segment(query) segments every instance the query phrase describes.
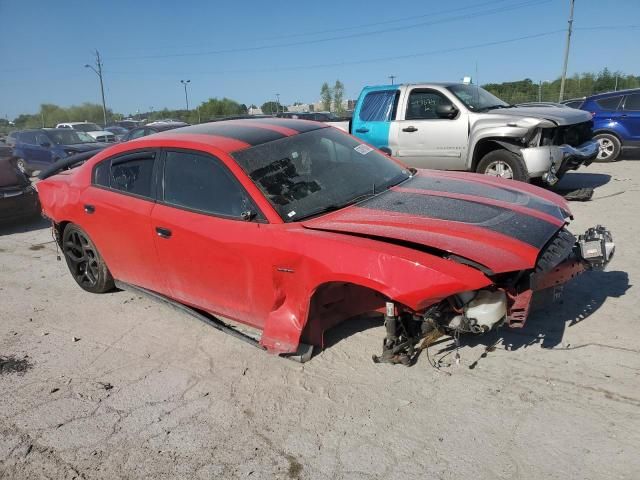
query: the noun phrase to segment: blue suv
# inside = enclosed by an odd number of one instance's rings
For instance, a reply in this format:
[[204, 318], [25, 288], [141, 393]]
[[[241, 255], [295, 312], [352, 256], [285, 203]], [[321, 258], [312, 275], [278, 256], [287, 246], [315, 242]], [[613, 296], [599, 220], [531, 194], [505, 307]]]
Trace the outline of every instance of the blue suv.
[[623, 147], [640, 147], [640, 88], [620, 91], [611, 92], [594, 95], [586, 98], [580, 109], [592, 112], [594, 124], [594, 139], [600, 143], [600, 151], [596, 161], [611, 162], [616, 160], [620, 154]]
[[92, 137], [84, 132], [67, 129], [42, 128], [44, 129], [25, 130], [18, 132], [13, 152], [14, 156], [17, 157], [17, 165], [24, 173], [30, 173], [36, 169], [41, 169], [50, 165], [58, 160], [77, 153], [105, 148], [108, 144], [98, 142]]

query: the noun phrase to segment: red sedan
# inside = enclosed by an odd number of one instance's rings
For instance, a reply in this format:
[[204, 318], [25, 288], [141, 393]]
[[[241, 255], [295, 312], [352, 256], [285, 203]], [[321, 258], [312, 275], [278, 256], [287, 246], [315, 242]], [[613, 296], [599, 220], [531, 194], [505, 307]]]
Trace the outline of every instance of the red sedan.
[[609, 232], [598, 225], [577, 239], [564, 228], [571, 214], [563, 198], [526, 184], [480, 175], [410, 169], [341, 131], [317, 122], [265, 118], [228, 121], [185, 127], [117, 145], [100, 152], [80, 166], [59, 172], [37, 184], [44, 213], [53, 221], [57, 237], [72, 275], [83, 289], [100, 294], [117, 287], [140, 289], [197, 312], [220, 316], [261, 329], [259, 345], [271, 352], [290, 355], [309, 346], [322, 347], [324, 331], [345, 320], [369, 311], [385, 312], [386, 337], [380, 361], [412, 363], [420, 343], [444, 334], [481, 333], [504, 323], [514, 328], [524, 325], [533, 291], [561, 283], [588, 268], [604, 268], [615, 249]]

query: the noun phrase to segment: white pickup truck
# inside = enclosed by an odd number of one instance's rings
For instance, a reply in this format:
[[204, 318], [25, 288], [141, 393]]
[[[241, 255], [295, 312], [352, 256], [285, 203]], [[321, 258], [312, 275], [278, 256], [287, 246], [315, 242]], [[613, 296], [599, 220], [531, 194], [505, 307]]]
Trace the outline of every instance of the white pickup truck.
[[335, 122], [329, 124], [347, 131], [409, 165], [419, 168], [471, 171], [523, 181], [538, 178], [552, 186], [568, 171], [590, 163], [597, 157], [599, 146], [592, 138], [592, 120], [589, 112], [574, 109], [545, 106], [517, 107], [508, 104], [478, 86], [458, 83], [427, 83], [421, 84], [393, 85], [365, 87], [359, 96], [351, 122]]

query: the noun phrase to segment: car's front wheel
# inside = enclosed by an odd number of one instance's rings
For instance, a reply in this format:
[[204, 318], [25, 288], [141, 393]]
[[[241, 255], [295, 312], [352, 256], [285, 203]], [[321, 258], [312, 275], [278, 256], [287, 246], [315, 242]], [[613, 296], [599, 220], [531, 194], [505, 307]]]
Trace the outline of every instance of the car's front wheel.
[[487, 174], [486, 175], [516, 180], [525, 182], [529, 182], [529, 176], [526, 168], [523, 162], [519, 156], [512, 152], [504, 149], [500, 149], [489, 152], [481, 159], [476, 169], [477, 173]]
[[602, 133], [600, 134], [596, 134], [593, 138], [598, 142], [600, 147], [596, 160], [598, 162], [611, 162], [616, 161], [621, 151], [621, 141], [614, 135], [606, 133]]
[[64, 228], [62, 243], [62, 248], [69, 270], [77, 284], [86, 291], [93, 293], [104, 293], [114, 288], [114, 280], [98, 250], [87, 234], [78, 226], [74, 224], [69, 224]]

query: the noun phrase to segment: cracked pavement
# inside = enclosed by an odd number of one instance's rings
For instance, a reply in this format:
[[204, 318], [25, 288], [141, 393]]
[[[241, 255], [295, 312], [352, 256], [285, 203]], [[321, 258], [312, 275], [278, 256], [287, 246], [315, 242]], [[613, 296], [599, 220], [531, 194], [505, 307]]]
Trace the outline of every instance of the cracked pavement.
[[618, 251], [607, 271], [590, 273], [565, 286], [563, 299], [554, 301], [550, 291], [536, 299], [536, 307], [525, 329], [463, 338], [458, 366], [453, 360], [452, 343], [448, 338], [429, 350], [430, 359], [441, 359], [441, 369], [432, 369], [424, 353], [414, 368], [372, 364], [371, 354], [379, 352], [384, 330], [378, 318], [354, 319], [332, 332], [331, 346], [304, 365], [266, 354], [166, 306], [124, 291], [95, 296], [80, 290], [57, 257], [55, 246], [44, 221], [0, 229], [0, 358], [15, 362], [0, 370], [0, 479], [195, 478], [309, 479], [502, 478], [609, 478], [632, 479], [640, 477], [640, 346], [638, 330], [640, 303], [636, 290], [640, 275], [638, 205], [640, 198], [640, 162], [627, 159], [611, 165], [596, 164], [566, 176], [564, 186], [597, 186], [593, 201], [571, 204], [576, 219], [570, 228], [576, 234], [599, 222], [612, 230]]

